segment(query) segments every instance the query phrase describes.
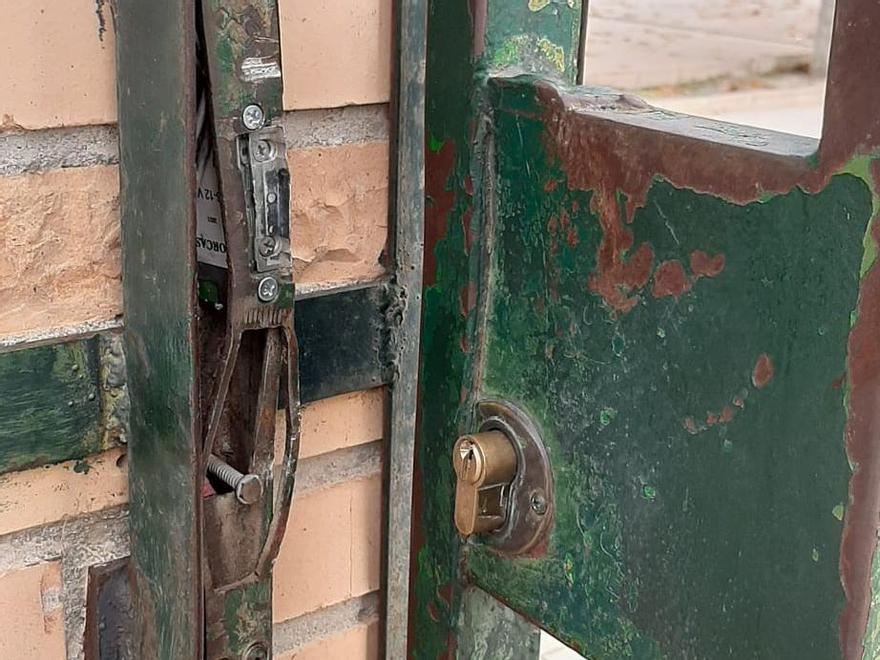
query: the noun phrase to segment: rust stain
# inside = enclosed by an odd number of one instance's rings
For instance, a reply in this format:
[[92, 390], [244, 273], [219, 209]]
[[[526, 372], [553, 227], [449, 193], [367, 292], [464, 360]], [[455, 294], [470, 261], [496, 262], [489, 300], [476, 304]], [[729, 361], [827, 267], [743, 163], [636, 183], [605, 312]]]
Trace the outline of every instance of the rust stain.
[[477, 288], [475, 283], [471, 281], [461, 288], [459, 296], [459, 309], [460, 313], [463, 317], [467, 317], [473, 311], [476, 306], [477, 296]]
[[711, 257], [706, 253], [700, 250], [694, 250], [690, 256], [690, 267], [694, 277], [698, 279], [702, 277], [713, 278], [721, 274], [725, 266], [725, 257], [722, 253]]
[[451, 607], [452, 603], [454, 589], [454, 585], [450, 583], [439, 588], [437, 592], [438, 597], [447, 607]]
[[473, 24], [473, 33], [472, 52], [475, 59], [481, 58], [485, 50], [486, 37], [487, 15], [488, 11], [487, 6], [487, 0], [469, 0], [469, 6], [471, 17]]
[[[840, 554], [841, 581], [848, 601], [840, 617], [840, 632], [843, 655], [847, 660], [861, 659], [864, 652], [863, 639], [867, 628], [871, 602], [871, 567], [880, 530], [880, 407], [880, 333], [880, 269], [875, 264], [863, 279], [858, 304], [858, 318], [849, 336], [847, 356], [847, 380], [849, 384], [849, 404], [845, 438], [849, 461], [855, 467], [851, 482]], [[880, 244], [880, 217], [872, 219], [872, 239]], [[875, 183], [880, 186], [880, 165], [875, 161], [871, 166]], [[856, 76], [849, 76], [854, 84]]]
[[469, 174], [464, 177], [463, 187], [465, 192], [468, 196], [473, 197], [474, 193], [474, 187], [473, 180], [472, 176]]
[[[544, 110], [545, 140], [548, 154], [558, 160], [571, 189], [592, 191], [591, 209], [600, 221], [602, 233], [595, 270], [588, 285], [613, 310], [626, 313], [637, 304], [639, 291], [649, 279], [653, 251], [647, 243], [635, 246], [632, 232], [628, 229], [655, 179], [660, 177], [675, 186], [720, 197], [730, 202], [743, 205], [761, 200], [771, 193], [785, 194], [797, 186], [809, 193], [816, 193], [857, 153], [867, 153], [867, 147], [880, 144], [880, 118], [860, 104], [854, 123], [841, 116], [829, 128], [821, 145], [819, 166], [814, 168], [806, 158], [771, 153], [733, 143], [710, 142], [702, 136], [648, 130], [637, 122], [616, 121], [624, 110], [630, 114], [656, 112], [649, 105], [635, 107], [624, 98], [614, 99], [598, 96], [592, 104], [581, 95], [560, 91], [549, 82], [538, 82], [535, 87]], [[828, 111], [843, 116], [846, 105], [841, 99], [858, 98], [880, 105], [880, 89], [867, 91], [845, 75], [845, 66], [837, 65], [837, 77], [847, 83], [829, 81]], [[724, 256], [695, 252], [690, 257], [695, 277], [717, 277], [724, 268]], [[874, 36], [871, 26], [880, 22], [880, 6], [871, 10], [879, 15], [872, 21], [860, 17], [845, 31], [859, 34], [866, 58], [871, 52], [866, 46]]]
[[451, 141], [446, 141], [438, 153], [426, 148], [427, 160], [425, 188], [427, 200], [425, 211], [424, 283], [425, 287], [433, 286], [436, 282], [437, 261], [435, 253], [436, 246], [447, 235], [449, 216], [455, 204], [455, 193], [449, 185], [455, 162], [455, 147]]
[[726, 405], [718, 412], [708, 411], [706, 417], [705, 422], [697, 422], [693, 416], [688, 416], [684, 418], [682, 424], [684, 429], [691, 435], [697, 435], [716, 425], [724, 425], [729, 424], [733, 421], [737, 414], [745, 409], [745, 400], [748, 394], [748, 390], [743, 390], [743, 392], [733, 397], [731, 401], [732, 405]]
[[560, 215], [560, 223], [562, 231], [565, 232], [565, 236], [566, 244], [571, 248], [576, 248], [580, 241], [577, 229], [573, 224], [568, 213], [563, 209]]
[[654, 259], [653, 251], [649, 245], [643, 243], [628, 260], [624, 260], [623, 256], [632, 244], [632, 236], [627, 230], [608, 238], [608, 233], [604, 235], [599, 251], [597, 272], [590, 276], [588, 285], [591, 292], [601, 296], [606, 304], [615, 311], [626, 313], [632, 310], [640, 299], [635, 295], [645, 287], [651, 276]]
[[655, 298], [672, 297], [678, 299], [684, 294], [690, 291], [692, 284], [690, 280], [687, 276], [681, 263], [677, 260], [671, 260], [663, 263], [658, 267], [654, 275], [654, 283], [652, 294]]
[[775, 369], [771, 359], [767, 354], [761, 354], [758, 359], [752, 373], [752, 384], [758, 389], [764, 389], [772, 380], [775, 374]]
[[473, 243], [473, 236], [471, 227], [472, 215], [472, 209], [468, 208], [462, 213], [461, 220], [462, 228], [464, 239], [464, 247], [466, 255], [470, 253]]

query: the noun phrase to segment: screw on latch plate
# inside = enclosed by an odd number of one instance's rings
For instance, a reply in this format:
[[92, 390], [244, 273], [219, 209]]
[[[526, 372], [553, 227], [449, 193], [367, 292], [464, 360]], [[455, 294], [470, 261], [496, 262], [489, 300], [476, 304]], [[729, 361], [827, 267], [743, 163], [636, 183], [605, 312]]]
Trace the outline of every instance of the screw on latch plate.
[[275, 148], [269, 140], [261, 139], [256, 142], [252, 148], [254, 159], [259, 162], [266, 162], [273, 159], [275, 156]]
[[278, 241], [272, 236], [265, 236], [259, 239], [259, 252], [262, 257], [270, 257], [276, 254], [278, 247]]
[[209, 472], [233, 489], [239, 502], [246, 505], [254, 504], [261, 499], [263, 491], [262, 481], [258, 475], [242, 473], [212, 454], [208, 457], [207, 468]]

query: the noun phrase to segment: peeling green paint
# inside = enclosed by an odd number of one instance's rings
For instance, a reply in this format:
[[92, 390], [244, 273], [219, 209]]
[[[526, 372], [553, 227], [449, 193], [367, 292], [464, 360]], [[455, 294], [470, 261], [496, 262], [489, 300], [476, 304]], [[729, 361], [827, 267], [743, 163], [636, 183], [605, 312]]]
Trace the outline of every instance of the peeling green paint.
[[112, 444], [106, 436], [102, 413], [99, 342], [97, 337], [48, 346], [36, 347], [0, 354], [0, 473], [80, 458], [108, 448]]
[[617, 416], [617, 411], [613, 408], [605, 406], [600, 413], [600, 422], [603, 427], [610, 425], [614, 420]]
[[876, 263], [878, 255], [878, 246], [873, 236], [873, 224], [880, 215], [880, 194], [877, 189], [875, 179], [870, 172], [875, 159], [868, 156], [859, 156], [850, 161], [842, 171], [858, 177], [871, 189], [873, 201], [873, 220], [866, 230], [864, 238], [864, 255], [859, 275], [863, 279]]
[[[677, 259], [685, 263], [696, 249], [727, 257], [723, 273], [692, 288], [678, 299], [653, 297], [647, 285], [631, 314], [612, 315], [585, 288], [601, 239], [601, 224], [592, 213], [590, 191], [569, 190], [553, 161], [521, 163], [543, 149], [541, 120], [496, 113], [498, 165], [492, 306], [486, 334], [485, 393], [511, 399], [533, 414], [551, 446], [556, 478], [557, 521], [547, 557], [534, 563], [502, 561], [473, 549], [468, 564], [476, 581], [596, 658], [681, 656], [706, 657], [833, 657], [838, 647], [834, 622], [844, 602], [835, 561], [822, 562], [809, 580], [780, 578], [777, 567], [810, 563], [814, 547], [822, 556], [836, 557], [840, 531], [834, 518], [817, 519], [811, 511], [832, 509], [847, 493], [849, 470], [842, 443], [827, 442], [844, 436], [842, 393], [829, 386], [844, 369], [849, 322], [858, 289], [853, 279], [834, 274], [858, 271], [861, 238], [871, 215], [872, 194], [860, 179], [846, 174], [834, 177], [825, 192], [812, 196], [799, 189], [744, 207], [655, 181], [629, 227], [635, 245], [650, 244], [657, 263]], [[734, 397], [764, 352], [777, 357], [775, 380], [738, 408]], [[698, 417], [726, 405], [732, 410], [726, 424], [714, 419], [700, 437], [689, 436], [680, 422], [686, 413]], [[601, 433], [595, 410], [602, 405], [617, 409], [616, 435]], [[780, 436], [796, 443], [799, 462], [789, 465], [776, 454]], [[580, 240], [570, 246], [554, 221], [563, 209]], [[551, 566], [573, 557], [574, 586]], [[821, 318], [827, 332], [789, 335], [790, 328], [812, 327]], [[654, 350], [659, 320], [666, 329], [662, 355]], [[750, 626], [756, 611], [768, 628], [766, 635]], [[588, 541], [571, 537], [578, 528], [595, 530]], [[822, 465], [826, 477], [818, 484], [812, 476], [815, 465]], [[628, 488], [633, 470], [647, 476]], [[678, 218], [673, 236], [663, 220]], [[714, 607], [724, 593], [724, 612]], [[559, 182], [549, 193], [545, 181]], [[588, 548], [581, 557], [569, 549]], [[687, 640], [675, 635], [687, 627]]]
[[537, 40], [537, 47], [545, 58], [561, 73], [564, 73], [566, 69], [565, 54], [565, 50], [563, 46], [558, 45], [543, 37]]
[[495, 51], [492, 62], [492, 67], [496, 69], [503, 69], [519, 65], [525, 61], [531, 62], [530, 69], [550, 69], [563, 74], [566, 70], [566, 55], [564, 47], [556, 44], [545, 38], [536, 38], [531, 35], [517, 35], [508, 39]]
[[[437, 157], [455, 151], [428, 191], [429, 202], [446, 210], [428, 219], [435, 236], [427, 247], [437, 262], [425, 300], [419, 463], [423, 481], [414, 612], [415, 658], [436, 658], [453, 649], [460, 580], [478, 585], [592, 658], [838, 658], [837, 620], [845, 601], [838, 572], [841, 523], [851, 472], [843, 441], [847, 388], [840, 385], [860, 282], [876, 260], [876, 244], [865, 237], [879, 204], [868, 159], [852, 161], [821, 190], [794, 188], [742, 204], [673, 184], [658, 175], [638, 200], [610, 188], [634, 245], [650, 245], [654, 261], [627, 314], [612, 308], [589, 289], [603, 234], [596, 189], [579, 190], [553, 154], [533, 85], [525, 94], [487, 100], [481, 87], [484, 68], [534, 68], [546, 77], [574, 71], [569, 23], [539, 23], [564, 3], [490, 3], [484, 60], [465, 60], [456, 49], [470, 46], [456, 31], [471, 20], [463, 8], [435, 2], [432, 53], [428, 71], [428, 121]], [[461, 546], [451, 526], [453, 481], [448, 452], [457, 433], [468, 429], [472, 401], [482, 395], [510, 399], [537, 421], [552, 459], [555, 490], [553, 533], [537, 558], [501, 558], [477, 541]], [[481, 138], [474, 129], [490, 106], [495, 168], [487, 193]], [[674, 294], [661, 295], [654, 289], [663, 263], [680, 263], [687, 284]], [[698, 278], [690, 262], [696, 252], [724, 256], [722, 271]], [[462, 312], [461, 291], [476, 286], [485, 307], [478, 334], [475, 313]], [[761, 356], [772, 356], [772, 379], [755, 386], [753, 372]], [[481, 239], [492, 243], [488, 278], [479, 279]], [[595, 154], [584, 153], [585, 166], [607, 167]], [[633, 253], [624, 240], [614, 248], [621, 259]], [[481, 234], [494, 219], [491, 236]]]
[[576, 68], [578, 29], [580, 14], [580, 2], [562, 2], [555, 0], [530, 0], [526, 2], [506, 2], [488, 3], [488, 17], [485, 38], [486, 49], [484, 54], [485, 64], [496, 70], [511, 68], [540, 74], [557, 79], [573, 81]]

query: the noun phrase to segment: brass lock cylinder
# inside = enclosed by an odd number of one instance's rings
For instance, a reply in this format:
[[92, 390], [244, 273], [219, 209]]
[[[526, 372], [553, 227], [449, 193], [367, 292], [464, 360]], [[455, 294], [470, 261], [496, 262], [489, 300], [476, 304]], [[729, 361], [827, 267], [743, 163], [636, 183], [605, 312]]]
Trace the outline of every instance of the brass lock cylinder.
[[517, 454], [512, 442], [504, 432], [494, 430], [464, 436], [458, 439], [453, 449], [453, 466], [457, 477], [456, 486], [454, 519], [456, 527], [461, 535], [467, 537], [476, 534], [484, 534], [501, 528], [506, 522], [510, 487], [517, 472]]

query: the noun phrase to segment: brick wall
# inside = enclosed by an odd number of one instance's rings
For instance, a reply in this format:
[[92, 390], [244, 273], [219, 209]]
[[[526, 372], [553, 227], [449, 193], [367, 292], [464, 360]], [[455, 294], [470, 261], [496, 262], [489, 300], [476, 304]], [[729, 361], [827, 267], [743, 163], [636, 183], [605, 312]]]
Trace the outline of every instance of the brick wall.
[[[115, 120], [114, 41], [110, 12], [102, 0], [71, 0], [60, 4], [39, 0], [32, 4], [6, 3], [0, 34], [0, 346], [123, 324]], [[386, 243], [388, 190], [388, 111], [391, 40], [391, 0], [301, 3], [281, 0], [286, 126], [294, 191], [295, 273], [302, 289], [314, 290], [378, 278], [383, 272], [378, 259]], [[372, 658], [377, 656], [380, 535], [380, 475], [385, 391], [379, 389], [345, 395], [310, 404], [303, 413], [302, 455], [293, 510], [275, 572], [276, 658], [292, 659]], [[0, 658], [36, 659], [81, 658], [88, 567], [127, 555], [127, 474], [124, 448], [81, 460], [0, 475]]]

